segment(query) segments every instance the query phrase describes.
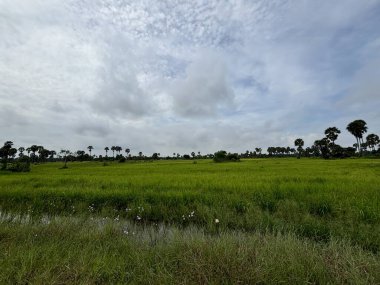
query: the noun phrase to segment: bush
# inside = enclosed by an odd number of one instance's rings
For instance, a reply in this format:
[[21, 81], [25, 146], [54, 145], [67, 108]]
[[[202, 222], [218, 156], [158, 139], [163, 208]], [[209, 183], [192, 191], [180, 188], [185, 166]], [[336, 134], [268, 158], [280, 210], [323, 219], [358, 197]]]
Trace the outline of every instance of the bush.
[[213, 157], [214, 162], [218, 162], [233, 161], [240, 161], [240, 157], [239, 156], [237, 153], [228, 153], [222, 149], [214, 154], [214, 159]]
[[126, 158], [125, 157], [121, 157], [119, 160], [119, 163], [125, 163], [126, 162]]
[[7, 171], [8, 170], [12, 172], [30, 172], [30, 162], [29, 158], [25, 156], [25, 157], [19, 159], [18, 161], [14, 162], [7, 167]]

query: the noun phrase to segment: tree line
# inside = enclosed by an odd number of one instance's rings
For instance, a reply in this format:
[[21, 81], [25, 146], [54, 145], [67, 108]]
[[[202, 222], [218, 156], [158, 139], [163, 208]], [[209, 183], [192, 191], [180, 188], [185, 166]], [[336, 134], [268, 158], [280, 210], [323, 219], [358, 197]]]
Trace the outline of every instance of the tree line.
[[[201, 152], [186, 154], [180, 154], [174, 152], [172, 156], [161, 157], [160, 153], [155, 152], [151, 155], [144, 155], [141, 151], [136, 155], [132, 155], [129, 147], [123, 148], [119, 146], [104, 147], [104, 155], [92, 155], [94, 148], [91, 144], [87, 148], [88, 153], [84, 150], [78, 150], [74, 152], [64, 149], [58, 152], [54, 150], [49, 150], [42, 146], [38, 145], [33, 145], [29, 147], [20, 147], [16, 150], [12, 141], [6, 141], [0, 149], [1, 170], [25, 171], [30, 163], [38, 163], [50, 161], [65, 161], [65, 168], [68, 161], [82, 161], [99, 160], [101, 161], [114, 160], [121, 162], [128, 160], [137, 160], [178, 159], [198, 159], [213, 158], [217, 161], [230, 160], [236, 161], [242, 158], [267, 157], [283, 157], [296, 156], [297, 158], [306, 157], [339, 158], [367, 155], [380, 156], [380, 141], [379, 136], [373, 133], [367, 135], [364, 141], [364, 135], [368, 131], [367, 123], [360, 119], [350, 122], [345, 129], [354, 136], [356, 142], [351, 146], [345, 147], [339, 146], [336, 142], [341, 131], [336, 127], [330, 127], [325, 130], [324, 137], [315, 141], [311, 146], [304, 148], [304, 140], [298, 137], [294, 142], [294, 147], [284, 146], [272, 147], [268, 147], [266, 155], [262, 153], [262, 148], [256, 148], [252, 151], [247, 150], [245, 153], [228, 153], [222, 150], [215, 153], [202, 155]], [[7, 165], [11, 162], [11, 166]]]

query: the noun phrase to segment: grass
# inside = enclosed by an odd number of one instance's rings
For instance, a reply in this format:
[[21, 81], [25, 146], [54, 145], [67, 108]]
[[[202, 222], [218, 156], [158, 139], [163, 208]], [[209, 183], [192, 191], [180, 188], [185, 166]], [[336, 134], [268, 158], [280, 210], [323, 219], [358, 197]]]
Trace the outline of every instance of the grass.
[[[252, 283], [273, 284], [281, 282], [292, 283], [337, 284], [348, 283], [357, 284], [380, 283], [380, 263], [379, 259], [380, 243], [380, 160], [354, 159], [328, 161], [313, 159], [256, 159], [233, 163], [216, 164], [202, 159], [196, 165], [191, 161], [170, 161], [123, 163], [111, 163], [106, 167], [100, 162], [69, 163], [69, 168], [63, 170], [60, 163], [33, 165], [31, 173], [0, 173], [0, 207], [3, 214], [33, 220], [26, 223], [3, 218], [0, 234], [0, 246], [13, 253], [5, 258], [1, 267], [6, 269], [3, 279], [14, 275], [14, 283], [30, 280], [36, 283], [60, 283], [63, 277], [54, 277], [45, 265], [24, 266], [24, 273], [18, 275], [13, 271], [32, 254], [58, 266], [52, 272], [62, 272], [71, 283], [114, 283], [130, 281], [134, 283], [185, 283]], [[156, 236], [154, 245], [146, 238], [126, 237], [119, 224], [130, 222], [143, 237]], [[105, 219], [114, 221], [105, 227], [94, 227], [93, 222]], [[170, 232], [167, 237], [156, 233], [156, 223]], [[40, 221], [45, 216], [54, 221], [47, 225]], [[78, 271], [64, 270], [65, 264]], [[40, 237], [38, 233], [45, 233], [50, 238]], [[87, 253], [79, 256], [78, 248]], [[54, 222], [58, 215], [61, 222]], [[34, 231], [39, 238], [34, 239]]]
[[104, 219], [84, 219], [60, 218], [36, 220], [27, 223], [8, 219], [1, 220], [0, 237], [0, 265], [2, 269], [0, 276], [0, 283], [19, 284], [208, 284], [347, 284], [377, 284], [380, 279], [380, 261], [378, 257], [359, 248], [334, 240], [322, 244], [300, 239], [291, 234], [286, 234], [227, 232], [212, 235], [193, 227], [183, 229], [161, 225], [154, 225], [143, 227], [122, 220]]

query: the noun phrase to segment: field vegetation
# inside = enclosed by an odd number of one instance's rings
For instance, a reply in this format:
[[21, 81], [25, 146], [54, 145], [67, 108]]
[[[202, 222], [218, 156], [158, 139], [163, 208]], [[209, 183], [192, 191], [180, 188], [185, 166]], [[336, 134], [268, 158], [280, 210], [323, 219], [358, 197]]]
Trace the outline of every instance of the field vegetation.
[[0, 196], [1, 218], [0, 241], [2, 266], [1, 281], [11, 278], [12, 283], [25, 283], [25, 279], [33, 283], [116, 283], [120, 282], [149, 283], [246, 283], [276, 284], [281, 282], [322, 284], [329, 283], [375, 284], [380, 282], [380, 190], [380, 161], [376, 159], [357, 159], [335, 160], [281, 158], [277, 159], [244, 159], [235, 163], [216, 163], [203, 159], [196, 162], [186, 160], [164, 161], [128, 161], [124, 163], [74, 162], [66, 169], [62, 169], [62, 162], [32, 165], [32, 171], [27, 173], [0, 172]]

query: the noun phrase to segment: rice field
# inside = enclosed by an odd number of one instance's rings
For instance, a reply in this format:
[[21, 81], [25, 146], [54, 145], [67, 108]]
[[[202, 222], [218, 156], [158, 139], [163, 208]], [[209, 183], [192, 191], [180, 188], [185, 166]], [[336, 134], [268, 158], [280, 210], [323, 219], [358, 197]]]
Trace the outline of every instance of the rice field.
[[0, 173], [0, 225], [0, 283], [21, 284], [29, 283], [78, 284], [130, 283], [135, 284], [274, 284], [282, 283], [301, 284], [380, 284], [380, 160], [371, 159], [321, 160], [317, 159], [250, 159], [235, 163], [214, 163], [209, 160], [186, 160], [118, 163], [84, 162], [69, 163], [69, 169], [61, 169], [62, 163], [33, 164], [31, 173]]

